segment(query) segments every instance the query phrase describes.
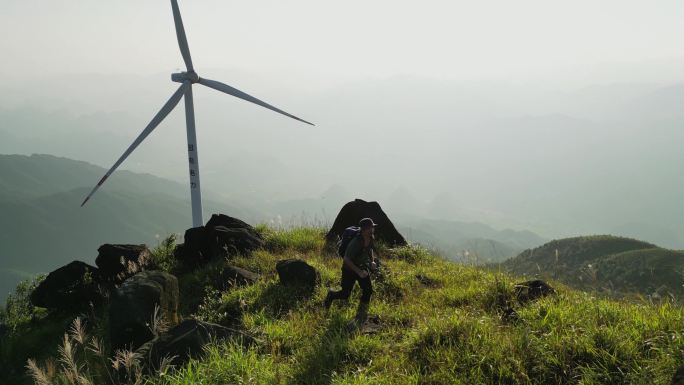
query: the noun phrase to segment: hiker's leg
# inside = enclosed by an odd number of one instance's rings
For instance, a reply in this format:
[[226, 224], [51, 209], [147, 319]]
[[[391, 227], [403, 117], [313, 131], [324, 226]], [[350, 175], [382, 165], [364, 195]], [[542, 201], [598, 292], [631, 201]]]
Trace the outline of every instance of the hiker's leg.
[[370, 276], [366, 276], [368, 277], [358, 279], [359, 284], [362, 290], [362, 293], [360, 301], [363, 303], [368, 304], [370, 300], [371, 296], [373, 292], [372, 284]]
[[362, 294], [357, 310], [354, 320], [355, 327], [357, 328], [364, 324], [368, 317], [369, 302], [373, 291], [370, 276], [363, 278], [356, 277], [362, 290]]
[[368, 317], [368, 313], [369, 303], [367, 302], [360, 301], [357, 310], [354, 320], [357, 324], [357, 326], [359, 326], [366, 322], [366, 321]]
[[344, 268], [342, 269], [341, 284], [342, 288], [338, 291], [333, 291], [329, 294], [331, 300], [338, 299], [348, 299], [350, 295], [357, 278], [356, 274], [354, 272]]

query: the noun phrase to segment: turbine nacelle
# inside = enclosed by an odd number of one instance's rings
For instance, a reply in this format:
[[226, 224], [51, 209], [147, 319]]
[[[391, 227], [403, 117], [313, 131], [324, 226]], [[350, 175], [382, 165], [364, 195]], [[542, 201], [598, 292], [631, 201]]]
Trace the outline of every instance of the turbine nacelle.
[[176, 73], [172, 74], [171, 77], [172, 81], [180, 83], [184, 83], [188, 81], [194, 84], [194, 83], [198, 83], [200, 81], [200, 77], [199, 76], [196, 72], [192, 71], [187, 71], [189, 72], [184, 72]]

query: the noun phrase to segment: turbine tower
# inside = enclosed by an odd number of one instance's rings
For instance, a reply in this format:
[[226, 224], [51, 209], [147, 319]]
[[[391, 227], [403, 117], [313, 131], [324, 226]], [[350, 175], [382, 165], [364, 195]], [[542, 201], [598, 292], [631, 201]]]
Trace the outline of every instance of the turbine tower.
[[187, 132], [187, 142], [193, 227], [203, 226], [203, 220], [199, 160], [196, 136], [192, 87], [193, 84], [199, 84], [233, 96], [258, 105], [307, 124], [313, 124], [288, 113], [224, 83], [199, 77], [194, 69], [184, 28], [177, 0], [171, 0], [177, 38], [179, 46], [187, 71], [171, 74], [171, 80], [181, 85], [146, 127], [96, 185], [81, 204], [81, 208], [109, 177], [140, 144], [166, 117], [176, 106], [181, 98], [185, 99], [186, 124]]

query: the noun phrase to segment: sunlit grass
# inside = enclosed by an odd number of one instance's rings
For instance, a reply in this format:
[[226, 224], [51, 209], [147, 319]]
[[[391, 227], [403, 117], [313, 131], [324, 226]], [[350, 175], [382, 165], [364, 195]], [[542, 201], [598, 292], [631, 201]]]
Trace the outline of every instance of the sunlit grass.
[[[380, 318], [383, 327], [376, 335], [348, 334], [344, 326], [354, 315], [359, 292], [357, 287], [349, 303], [335, 304], [328, 313], [320, 306], [328, 285], [337, 287], [341, 260], [325, 252], [322, 232], [317, 229], [295, 229], [287, 231], [267, 230], [268, 249], [235, 262], [265, 274], [258, 284], [223, 293], [219, 302], [239, 313], [239, 325], [262, 342], [250, 350], [242, 350], [229, 342], [226, 347], [220, 343], [211, 350], [228, 349], [233, 353], [226, 356], [212, 354], [158, 383], [170, 384], [191, 383], [185, 380], [192, 375], [203, 384], [219, 384], [226, 372], [245, 383], [315, 384], [452, 384], [578, 383], [589, 384], [620, 383], [667, 383], [684, 356], [682, 337], [684, 322], [682, 309], [668, 304], [654, 305], [627, 303], [598, 299], [555, 283], [559, 294], [524, 306], [516, 306], [520, 319], [514, 324], [502, 322], [499, 298], [512, 299], [513, 277], [451, 263], [432, 256], [424, 249], [409, 247], [387, 251], [383, 262], [387, 270], [381, 280], [376, 281], [370, 312]], [[323, 285], [310, 297], [302, 297], [279, 286], [274, 268], [278, 258], [303, 258], [321, 272]], [[436, 284], [428, 288], [416, 279], [418, 274], [428, 277]], [[247, 379], [242, 368], [248, 363], [254, 368]]]
[[[518, 280], [508, 275], [448, 262], [421, 248], [382, 249], [383, 273], [375, 280], [370, 315], [379, 317], [381, 328], [374, 334], [348, 333], [345, 326], [355, 315], [360, 289], [355, 289], [349, 302], [335, 303], [328, 312], [321, 306], [328, 286], [339, 286], [341, 259], [325, 248], [323, 230], [308, 228], [281, 230], [259, 227], [266, 241], [265, 249], [228, 261], [220, 261], [179, 278], [181, 289], [198, 298], [202, 305], [192, 312], [198, 318], [236, 328], [254, 337], [256, 342], [247, 348], [237, 341], [220, 341], [207, 346], [207, 356], [163, 375], [146, 378], [147, 384], [478, 384], [668, 384], [677, 367], [684, 361], [684, 309], [668, 303], [656, 305], [600, 299], [553, 282], [558, 294], [522, 306], [514, 301], [513, 286]], [[277, 261], [286, 258], [300, 258], [319, 269], [322, 284], [312, 293], [280, 285], [275, 268]], [[211, 273], [224, 263], [231, 263], [261, 274], [257, 284], [232, 288], [222, 292], [211, 288]], [[517, 321], [502, 321], [503, 307], [513, 304], [518, 315]]]

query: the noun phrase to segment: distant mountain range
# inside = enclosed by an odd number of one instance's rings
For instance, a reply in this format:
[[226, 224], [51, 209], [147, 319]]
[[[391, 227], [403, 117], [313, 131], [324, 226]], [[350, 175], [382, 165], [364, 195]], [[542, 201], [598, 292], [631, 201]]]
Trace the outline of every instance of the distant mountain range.
[[[0, 155], [0, 198], [24, 200], [48, 196], [73, 190], [74, 188], [92, 186], [102, 177], [104, 170], [100, 167], [84, 162], [56, 156], [35, 154], [30, 156], [16, 155]], [[119, 171], [112, 176], [108, 190], [146, 193], [151, 194], [158, 193], [178, 197], [182, 197], [185, 192], [182, 185], [147, 174], [138, 174], [125, 171]]]
[[[350, 192], [344, 199], [379, 200], [390, 213], [399, 207], [418, 217], [484, 223], [500, 228], [528, 229], [544, 237], [613, 233], [651, 241], [668, 248], [684, 248], [684, 207], [679, 204], [684, 188], [678, 165], [684, 162], [680, 144], [684, 141], [683, 83], [601, 83], [578, 89], [542, 84], [513, 84], [497, 82], [466, 82], [401, 76], [342, 84], [286, 101], [294, 108], [312, 112], [311, 118], [325, 128], [305, 128], [209, 94], [198, 94], [204, 109], [200, 140], [202, 151], [203, 184], [207, 192], [220, 193], [254, 212], [269, 211], [264, 217], [314, 215], [321, 219], [323, 212], [297, 206], [335, 183]], [[18, 84], [0, 93], [0, 153], [51, 153], [108, 167], [132, 141], [168, 93], [166, 75], [157, 74], [142, 81], [138, 77], [92, 74], [68, 82], [61, 76]], [[173, 114], [125, 164], [127, 169], [144, 172], [185, 183], [185, 135], [182, 114]], [[229, 73], [217, 76], [253, 82], [254, 74]], [[333, 216], [326, 205], [325, 220]]]
[[607, 235], [570, 238], [552, 241], [536, 248], [524, 251], [517, 256], [504, 262], [500, 266], [515, 274], [535, 277], [556, 279], [576, 288], [617, 295], [636, 294], [656, 296], [672, 295], [681, 298], [684, 294], [684, 252], [660, 248], [650, 243], [628, 238]]
[[[0, 291], [8, 293], [19, 280], [39, 272], [47, 272], [75, 259], [92, 263], [101, 243], [145, 243], [153, 247], [159, 239], [173, 233], [181, 233], [190, 226], [190, 207], [186, 185], [150, 175], [121, 171], [114, 174], [107, 185], [82, 209], [80, 203], [89, 190], [105, 172], [103, 168], [84, 162], [47, 155], [0, 155], [0, 242]], [[401, 209], [419, 203], [405, 191], [399, 191], [382, 207], [409, 241], [419, 243], [436, 250], [446, 257], [464, 263], [475, 264], [503, 262], [502, 266], [514, 273], [558, 279], [576, 287], [615, 292], [662, 293], [683, 294], [684, 253], [660, 248], [650, 243], [620, 237], [602, 236], [572, 238], [545, 243], [545, 239], [530, 231], [498, 230], [482, 223], [430, 218], [407, 214]], [[258, 198], [248, 201], [224, 198], [209, 191], [205, 194], [205, 217], [214, 212], [223, 212], [253, 223], [267, 222], [282, 227], [302, 225], [326, 227], [344, 203], [357, 197], [345, 187], [335, 184], [318, 197], [281, 201], [271, 201]]]
[[[81, 202], [92, 187], [106, 171], [102, 168], [83, 162], [46, 155], [0, 155], [0, 266], [2, 297], [12, 289], [20, 278], [40, 272], [50, 271], [76, 258], [92, 264], [101, 243], [145, 243], [154, 246], [158, 238], [183, 231], [191, 225], [186, 186], [153, 176], [122, 171], [114, 174], [106, 188], [101, 189], [85, 207], [80, 207]], [[248, 220], [255, 220], [255, 216], [247, 210], [209, 200], [204, 204], [208, 213], [221, 211]]]
[[516, 255], [523, 250], [544, 243], [545, 239], [529, 231], [503, 230], [497, 230], [485, 224], [477, 223], [442, 220], [414, 218], [400, 220], [399, 230], [414, 242], [419, 242], [427, 246], [434, 248], [445, 256], [459, 262], [474, 264], [480, 264], [503, 261]]
[[[49, 271], [75, 259], [92, 263], [102, 243], [145, 243], [154, 247], [158, 239], [172, 233], [181, 233], [190, 226], [190, 207], [187, 186], [148, 174], [117, 171], [85, 207], [79, 205], [92, 187], [105, 173], [105, 169], [85, 162], [48, 155], [0, 155], [0, 232], [0, 299], [15, 286], [19, 280], [36, 273]], [[410, 241], [424, 244], [439, 251], [448, 258], [473, 263], [499, 261], [515, 255], [522, 250], [543, 243], [544, 239], [530, 232], [506, 230], [499, 231], [483, 224], [394, 215], [392, 208], [387, 213]], [[341, 185], [333, 185], [318, 197], [279, 201], [270, 201], [256, 197], [250, 201], [223, 197], [208, 190], [205, 194], [205, 217], [214, 212], [223, 212], [253, 223], [266, 222], [283, 227], [302, 225], [326, 227], [345, 202], [357, 197]]]

